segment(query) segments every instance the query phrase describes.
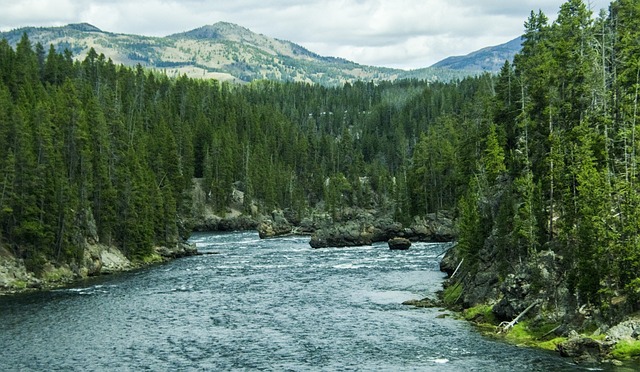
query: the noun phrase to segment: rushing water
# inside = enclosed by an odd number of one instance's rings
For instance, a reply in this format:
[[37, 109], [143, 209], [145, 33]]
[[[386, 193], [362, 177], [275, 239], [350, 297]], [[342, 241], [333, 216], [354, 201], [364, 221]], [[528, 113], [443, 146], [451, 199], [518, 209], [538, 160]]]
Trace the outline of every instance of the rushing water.
[[32, 294], [0, 297], [0, 371], [52, 370], [69, 371], [107, 371], [250, 370], [305, 371], [309, 370], [452, 371], [529, 371], [574, 370], [580, 368], [554, 354], [510, 345], [482, 337], [469, 324], [450, 318], [438, 319], [439, 309], [417, 309], [401, 305], [401, 301], [431, 295], [441, 287], [442, 275], [438, 270], [438, 256], [447, 245], [417, 243], [409, 251], [390, 251], [384, 244], [354, 248], [313, 250], [308, 245], [308, 238], [259, 240], [256, 233], [201, 234], [191, 237], [201, 251], [219, 254], [190, 257], [144, 270], [92, 280], [79, 287]]

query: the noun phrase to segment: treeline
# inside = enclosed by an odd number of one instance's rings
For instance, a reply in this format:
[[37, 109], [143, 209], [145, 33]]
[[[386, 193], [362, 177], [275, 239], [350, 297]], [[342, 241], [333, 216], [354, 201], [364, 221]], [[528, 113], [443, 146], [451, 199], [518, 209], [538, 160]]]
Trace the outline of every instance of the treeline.
[[83, 62], [74, 61], [70, 52], [33, 46], [25, 35], [14, 51], [6, 41], [0, 42], [0, 242], [35, 265], [45, 260], [72, 261], [81, 255], [84, 238], [120, 246], [130, 257], [145, 257], [155, 244], [170, 244], [187, 235], [190, 227], [184, 222], [191, 213], [192, 178], [200, 178], [210, 204], [223, 214], [232, 203], [232, 189], [244, 192], [244, 211], [287, 209], [301, 216], [321, 208], [338, 218], [345, 206], [375, 208], [391, 214], [399, 221], [448, 209], [458, 213], [460, 247], [472, 268], [484, 256], [496, 257], [505, 276], [517, 261], [534, 259], [539, 250], [551, 250], [562, 256], [570, 287], [582, 302], [601, 303], [618, 294], [637, 296], [640, 289], [640, 203], [636, 125], [640, 79], [640, 3], [630, 0], [613, 1], [609, 10], [595, 18], [581, 0], [571, 0], [562, 5], [557, 20], [551, 24], [544, 14], [532, 12], [526, 23], [522, 52], [496, 76], [487, 74], [446, 84], [409, 80], [379, 84], [360, 82], [339, 87], [261, 81], [240, 85], [185, 78], [172, 79], [137, 68], [118, 66], [92, 50]]
[[[174, 244], [189, 234], [188, 218], [193, 204], [190, 198], [193, 177], [201, 179], [209, 203], [223, 215], [232, 203], [232, 189], [244, 192], [243, 210], [268, 212], [275, 208], [287, 209], [301, 216], [322, 207], [336, 216], [345, 205], [369, 208], [383, 205], [404, 219], [410, 218], [409, 170], [411, 150], [432, 119], [447, 113], [458, 114], [482, 79], [471, 79], [457, 85], [433, 84], [416, 81], [377, 84], [359, 83], [336, 87], [262, 81], [241, 85], [185, 78], [172, 79], [142, 69], [117, 66], [92, 49], [83, 61], [75, 61], [71, 52], [31, 44], [26, 34], [14, 49], [4, 40], [0, 44], [0, 242], [36, 271], [46, 261], [71, 262], [81, 259], [86, 240], [118, 245], [131, 258], [141, 259], [152, 253], [153, 245]], [[455, 192], [451, 191], [429, 208], [454, 206]]]
[[[622, 0], [612, 2], [609, 10], [595, 19], [582, 0], [570, 0], [561, 6], [557, 20], [551, 24], [542, 12], [532, 12], [525, 25], [522, 51], [516, 57], [513, 65], [506, 64], [497, 78], [493, 94], [486, 107], [491, 112], [479, 126], [485, 140], [478, 157], [477, 167], [458, 205], [460, 216], [460, 246], [470, 264], [477, 264], [488, 252], [499, 259], [504, 276], [519, 262], [536, 259], [538, 250], [550, 250], [562, 258], [563, 270], [570, 292], [574, 294], [578, 305], [589, 303], [606, 307], [614, 296], [625, 296], [635, 309], [639, 308], [640, 290], [640, 191], [638, 180], [638, 138], [636, 134], [640, 78], [640, 1]], [[431, 137], [423, 139], [426, 145]], [[440, 131], [449, 133], [443, 126]]]

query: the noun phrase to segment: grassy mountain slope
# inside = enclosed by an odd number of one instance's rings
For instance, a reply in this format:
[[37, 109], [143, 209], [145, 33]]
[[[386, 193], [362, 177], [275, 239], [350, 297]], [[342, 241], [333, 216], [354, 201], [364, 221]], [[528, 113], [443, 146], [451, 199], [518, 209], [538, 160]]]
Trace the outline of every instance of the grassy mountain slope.
[[468, 71], [454, 70], [447, 68], [429, 68], [411, 71], [361, 65], [344, 59], [321, 56], [291, 42], [268, 37], [231, 23], [222, 22], [185, 32], [162, 37], [155, 37], [110, 33], [86, 23], [72, 24], [66, 26], [41, 28], [27, 27], [0, 33], [0, 38], [6, 38], [13, 47], [26, 32], [33, 44], [40, 42], [47, 49], [52, 43], [59, 52], [68, 49], [79, 59], [83, 59], [91, 47], [117, 63], [132, 66], [139, 64], [147, 68], [162, 70], [171, 76], [186, 74], [191, 77], [250, 82], [257, 79], [266, 79], [278, 81], [297, 81], [333, 85], [360, 80], [368, 81], [395, 80], [405, 78], [414, 78], [432, 81], [458, 79], [473, 73]]
[[463, 56], [455, 56], [449, 57], [431, 66], [433, 68], [451, 69], [461, 71], [469, 70], [472, 71], [481, 71], [498, 72], [506, 60], [512, 61], [515, 54], [521, 50], [521, 38], [519, 37], [506, 43], [497, 46], [487, 47]]

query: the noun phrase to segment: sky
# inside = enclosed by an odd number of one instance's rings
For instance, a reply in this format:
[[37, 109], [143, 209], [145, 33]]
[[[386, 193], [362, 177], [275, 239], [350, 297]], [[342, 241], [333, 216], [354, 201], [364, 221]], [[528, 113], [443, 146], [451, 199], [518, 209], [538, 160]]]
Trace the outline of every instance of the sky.
[[[406, 69], [427, 67], [449, 56], [464, 55], [484, 47], [502, 44], [523, 34], [523, 25], [532, 10], [541, 10], [553, 21], [564, 0], [297, 0], [0, 0], [0, 32], [27, 26], [60, 26], [72, 23], [87, 22], [105, 31], [150, 36], [163, 36], [186, 31], [221, 21], [235, 23], [258, 33], [299, 44], [320, 55], [344, 58], [361, 64]], [[607, 9], [610, 0], [585, 0], [597, 15], [600, 9]]]

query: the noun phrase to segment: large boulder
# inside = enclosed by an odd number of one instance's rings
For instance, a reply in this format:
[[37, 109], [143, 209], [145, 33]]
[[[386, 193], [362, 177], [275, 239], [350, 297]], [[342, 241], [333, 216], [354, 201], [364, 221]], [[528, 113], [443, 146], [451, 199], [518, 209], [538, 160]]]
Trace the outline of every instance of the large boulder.
[[184, 243], [181, 242], [174, 245], [169, 245], [157, 247], [155, 248], [156, 252], [164, 259], [167, 260], [184, 257], [193, 256], [198, 254], [197, 248], [194, 244]]
[[398, 222], [394, 221], [389, 217], [386, 218], [380, 218], [372, 221], [373, 230], [372, 231], [373, 236], [372, 237], [373, 241], [379, 242], [386, 241], [395, 237], [407, 237], [407, 230], [403, 228], [402, 224]]
[[126, 258], [122, 252], [117, 249], [113, 247], [107, 246], [100, 246], [100, 251], [99, 255], [101, 263], [100, 274], [110, 274], [130, 270], [133, 266], [131, 262]]
[[408, 229], [406, 237], [414, 241], [422, 241], [447, 242], [454, 241], [456, 236], [453, 221], [447, 212], [436, 214], [429, 214], [424, 218], [420, 218], [416, 217]]
[[607, 355], [612, 344], [602, 342], [591, 338], [578, 335], [576, 332], [571, 332], [569, 339], [560, 343], [556, 347], [561, 356], [572, 358], [578, 363], [594, 363], [602, 361]]
[[293, 226], [289, 222], [284, 216], [283, 212], [279, 210], [274, 210], [270, 219], [266, 219], [259, 223], [257, 227], [258, 232], [261, 239], [269, 238], [291, 234], [293, 230]]
[[636, 317], [634, 318], [628, 319], [614, 326], [607, 330], [606, 334], [608, 340], [615, 342], [622, 340], [640, 340], [640, 318]]
[[388, 245], [391, 250], [407, 250], [409, 249], [411, 245], [411, 241], [408, 239], [400, 237], [395, 237], [393, 238], [388, 240]]
[[94, 276], [104, 274], [109, 274], [129, 270], [133, 268], [132, 262], [124, 256], [121, 251], [114, 247], [101, 244], [86, 244], [84, 251], [84, 255], [82, 265], [78, 268], [80, 277], [89, 276]]

